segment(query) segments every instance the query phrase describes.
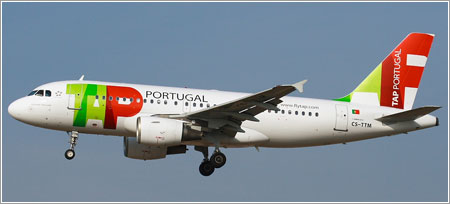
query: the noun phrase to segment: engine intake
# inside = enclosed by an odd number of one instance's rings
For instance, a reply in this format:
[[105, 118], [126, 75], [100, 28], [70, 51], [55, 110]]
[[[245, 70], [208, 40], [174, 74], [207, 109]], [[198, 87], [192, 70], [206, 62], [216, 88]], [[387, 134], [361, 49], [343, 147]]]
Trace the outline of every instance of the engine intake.
[[136, 139], [139, 144], [144, 144], [152, 146], [171, 146], [180, 145], [182, 141], [200, 140], [202, 135], [201, 131], [194, 130], [187, 124], [183, 121], [165, 118], [155, 117], [140, 117], [137, 119], [136, 130]]

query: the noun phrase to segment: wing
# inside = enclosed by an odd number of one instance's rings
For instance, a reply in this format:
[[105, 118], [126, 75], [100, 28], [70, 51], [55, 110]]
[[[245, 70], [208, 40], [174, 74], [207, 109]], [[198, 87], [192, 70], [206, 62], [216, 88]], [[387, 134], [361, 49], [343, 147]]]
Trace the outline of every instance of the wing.
[[290, 85], [280, 85], [264, 91], [238, 99], [205, 109], [200, 110], [177, 115], [170, 115], [169, 118], [193, 121], [193, 120], [203, 128], [202, 131], [212, 131], [219, 130], [227, 135], [234, 136], [238, 132], [245, 132], [240, 126], [246, 120], [258, 122], [259, 121], [255, 116], [264, 111], [269, 110], [278, 111], [277, 105], [282, 102], [281, 98], [296, 90], [303, 93], [303, 85], [308, 81], [303, 79], [303, 81]]

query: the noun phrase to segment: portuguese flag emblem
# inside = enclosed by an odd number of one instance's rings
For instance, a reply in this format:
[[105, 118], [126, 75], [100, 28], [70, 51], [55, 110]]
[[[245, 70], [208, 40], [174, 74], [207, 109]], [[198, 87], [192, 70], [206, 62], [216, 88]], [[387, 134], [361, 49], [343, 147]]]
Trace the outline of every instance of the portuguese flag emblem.
[[352, 109], [352, 114], [360, 114], [360, 113], [359, 109]]

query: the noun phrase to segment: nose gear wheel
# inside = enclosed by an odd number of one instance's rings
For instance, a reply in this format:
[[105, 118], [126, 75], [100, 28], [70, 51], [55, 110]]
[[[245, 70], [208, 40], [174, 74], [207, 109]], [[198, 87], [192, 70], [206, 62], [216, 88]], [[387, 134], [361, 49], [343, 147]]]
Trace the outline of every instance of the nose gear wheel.
[[65, 152], [65, 158], [69, 160], [73, 159], [75, 156], [75, 151], [74, 149], [77, 143], [78, 136], [78, 132], [76, 131], [70, 131], [72, 132], [68, 132], [70, 138], [69, 139], [70, 148]]

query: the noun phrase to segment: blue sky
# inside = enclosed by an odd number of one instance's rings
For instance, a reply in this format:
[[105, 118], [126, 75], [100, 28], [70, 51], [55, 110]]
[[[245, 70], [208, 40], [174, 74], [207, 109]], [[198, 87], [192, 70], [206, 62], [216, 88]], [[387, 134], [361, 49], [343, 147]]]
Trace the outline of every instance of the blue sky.
[[[2, 201], [301, 201], [448, 201], [448, 3], [112, 3], [2, 3], [2, 60], [2, 132]], [[87, 80], [95, 80], [251, 92], [257, 92], [274, 86], [309, 79], [302, 96], [327, 99], [338, 98], [353, 90], [394, 47], [410, 32], [423, 32], [436, 34], [414, 107], [429, 105], [444, 106], [433, 114], [440, 118], [441, 126], [406, 134], [339, 145], [288, 149], [261, 148], [260, 153], [252, 148], [223, 150], [228, 159], [226, 166], [218, 170], [211, 177], [203, 177], [197, 171], [203, 156], [192, 148], [184, 155], [168, 156], [165, 160], [143, 161], [129, 159], [123, 156], [122, 137], [81, 134], [76, 148], [77, 156], [72, 162], [65, 159], [63, 153], [69, 147], [67, 133], [38, 128], [18, 122], [7, 114], [7, 105], [39, 85], [58, 80], [77, 79], [84, 73]]]

